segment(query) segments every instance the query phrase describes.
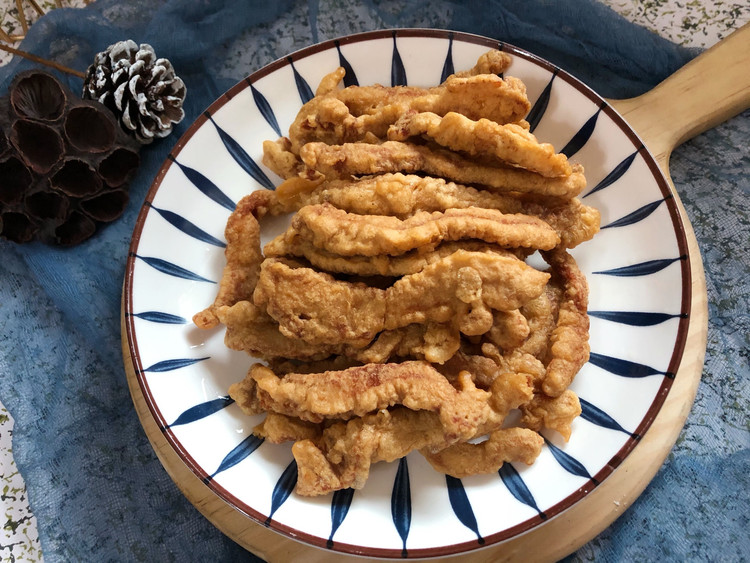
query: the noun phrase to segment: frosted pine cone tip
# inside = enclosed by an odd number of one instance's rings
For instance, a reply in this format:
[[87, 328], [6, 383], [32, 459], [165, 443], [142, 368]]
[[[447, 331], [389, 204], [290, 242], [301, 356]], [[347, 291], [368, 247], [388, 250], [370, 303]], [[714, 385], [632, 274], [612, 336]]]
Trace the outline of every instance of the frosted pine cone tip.
[[157, 57], [154, 50], [149, 44], [137, 44], [132, 40], [125, 40], [114, 44], [96, 55], [93, 63], [87, 70], [83, 88], [83, 98], [96, 100], [110, 108], [118, 118], [124, 130], [144, 144], [151, 143], [154, 139], [165, 137], [171, 133], [173, 126], [184, 118], [183, 104], [186, 93], [185, 83], [176, 75], [170, 60]]

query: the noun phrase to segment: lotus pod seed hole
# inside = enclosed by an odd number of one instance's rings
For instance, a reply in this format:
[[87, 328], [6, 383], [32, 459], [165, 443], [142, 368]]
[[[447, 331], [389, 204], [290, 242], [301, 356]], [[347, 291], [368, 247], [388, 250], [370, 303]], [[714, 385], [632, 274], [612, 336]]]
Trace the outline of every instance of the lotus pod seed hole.
[[116, 125], [113, 118], [105, 108], [99, 109], [92, 106], [81, 106], [70, 109], [65, 121], [65, 133], [71, 145], [82, 151], [96, 153], [106, 152], [113, 146], [116, 135]]
[[24, 214], [15, 212], [7, 212], [2, 214], [2, 231], [0, 231], [0, 236], [4, 237], [11, 241], [18, 243], [24, 243], [30, 241], [34, 236], [37, 230], [37, 226]]
[[60, 219], [64, 218], [69, 207], [69, 201], [67, 197], [61, 194], [53, 192], [38, 192], [26, 198], [26, 208], [32, 217], [43, 220], [48, 219]]
[[128, 195], [126, 191], [122, 190], [113, 190], [83, 201], [81, 203], [81, 209], [88, 215], [97, 221], [104, 222], [111, 222], [118, 218], [124, 211], [128, 201]]
[[100, 178], [93, 169], [87, 162], [77, 159], [70, 159], [65, 161], [61, 168], [55, 172], [49, 181], [52, 187], [74, 197], [80, 197], [92, 195], [98, 192], [102, 187], [102, 182]]
[[64, 111], [66, 102], [66, 96], [61, 86], [54, 77], [45, 73], [35, 72], [25, 76], [16, 82], [10, 93], [11, 103], [16, 113], [21, 116], [46, 121], [53, 121], [61, 117]]
[[119, 148], [115, 150], [100, 163], [99, 168], [99, 173], [108, 185], [112, 187], [117, 187], [128, 181], [138, 167], [140, 159], [137, 153], [124, 148]]
[[48, 172], [61, 157], [64, 150], [64, 144], [60, 135], [52, 128], [43, 124], [23, 119], [13, 123], [11, 140], [18, 150], [26, 164], [35, 171], [41, 174]]
[[96, 226], [94, 222], [80, 212], [74, 211], [70, 215], [66, 221], [55, 229], [55, 236], [58, 244], [68, 246], [77, 244], [91, 237], [96, 230]]
[[32, 176], [29, 170], [21, 161], [14, 157], [11, 157], [0, 163], [0, 202], [7, 204], [13, 204], [21, 201], [24, 195], [30, 186], [32, 181]]

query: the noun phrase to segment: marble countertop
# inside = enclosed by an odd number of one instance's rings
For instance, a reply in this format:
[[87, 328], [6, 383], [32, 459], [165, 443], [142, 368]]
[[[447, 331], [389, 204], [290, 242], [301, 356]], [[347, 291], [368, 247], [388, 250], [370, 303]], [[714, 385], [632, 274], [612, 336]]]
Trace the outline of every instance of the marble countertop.
[[[684, 46], [708, 48], [750, 20], [750, 9], [745, 2], [734, 0], [716, 0], [701, 2], [687, 2], [680, 0], [602, 0], [608, 5], [626, 18]], [[2, 527], [0, 531], [0, 562], [42, 562], [43, 557], [36, 529], [34, 516], [28, 504], [23, 478], [15, 467], [12, 448], [13, 419], [0, 402], [0, 495], [0, 506], [2, 510]], [[17, 2], [13, 0], [0, 0], [0, 44], [9, 45], [8, 40], [23, 34], [24, 28], [18, 16]], [[41, 11], [55, 9], [58, 5], [79, 7], [85, 4], [86, 0], [33, 2], [21, 2], [24, 8], [27, 25], [31, 25], [39, 16], [38, 6]], [[0, 65], [7, 63], [12, 55], [0, 51]]]

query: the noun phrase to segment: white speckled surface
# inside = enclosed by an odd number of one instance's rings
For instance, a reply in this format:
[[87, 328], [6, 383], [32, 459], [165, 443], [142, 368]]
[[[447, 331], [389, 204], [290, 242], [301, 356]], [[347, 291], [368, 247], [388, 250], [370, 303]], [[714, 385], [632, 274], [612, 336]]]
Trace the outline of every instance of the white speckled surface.
[[[750, 20], [750, 10], [745, 2], [720, 0], [700, 2], [673, 0], [603, 0], [612, 8], [628, 19], [680, 44], [693, 47], [709, 47]], [[27, 502], [24, 483], [13, 462], [12, 447], [13, 419], [0, 403], [0, 500], [3, 516], [0, 534], [0, 562], [34, 562], [43, 560], [36, 529], [36, 524]], [[0, 0], [0, 28], [10, 36], [23, 32], [18, 20], [15, 0]], [[26, 14], [30, 21], [34, 21], [38, 15], [31, 5], [25, 1]], [[37, 2], [44, 11], [55, 7], [55, 1]], [[83, 6], [83, 0], [66, 1], [65, 6]], [[0, 51], [0, 66], [8, 61], [10, 56]]]

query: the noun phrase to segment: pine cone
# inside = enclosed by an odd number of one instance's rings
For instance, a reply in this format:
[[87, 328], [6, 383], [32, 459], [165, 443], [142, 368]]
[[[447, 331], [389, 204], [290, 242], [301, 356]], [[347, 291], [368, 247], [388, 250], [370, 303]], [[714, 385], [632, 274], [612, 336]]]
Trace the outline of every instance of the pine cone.
[[20, 73], [13, 79], [8, 96], [0, 98], [0, 237], [19, 243], [35, 240], [67, 246], [79, 243], [93, 235], [99, 225], [115, 220], [124, 210], [128, 200], [126, 183], [139, 165], [138, 144], [119, 127], [112, 112], [98, 102], [79, 99], [51, 74], [36, 70]]
[[176, 76], [170, 60], [157, 57], [152, 47], [147, 44], [137, 45], [132, 39], [113, 44], [95, 56], [94, 62], [87, 70], [83, 88], [83, 98], [97, 100], [109, 108], [117, 116], [125, 130], [143, 144], [151, 143], [154, 139], [167, 136], [175, 125], [185, 117], [182, 106], [186, 93], [184, 82]]

